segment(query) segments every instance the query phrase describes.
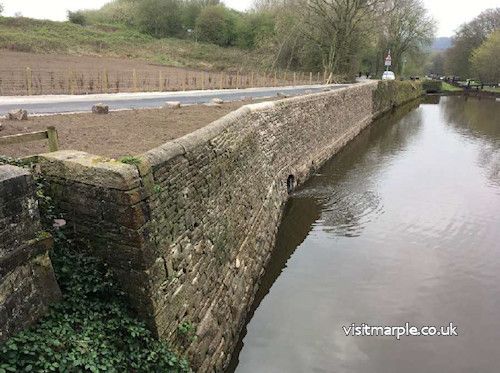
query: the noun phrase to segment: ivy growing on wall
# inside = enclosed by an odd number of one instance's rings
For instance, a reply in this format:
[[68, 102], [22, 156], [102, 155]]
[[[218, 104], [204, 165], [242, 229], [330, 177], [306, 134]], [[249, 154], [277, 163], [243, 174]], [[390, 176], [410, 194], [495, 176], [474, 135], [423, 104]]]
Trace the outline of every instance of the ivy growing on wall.
[[[22, 332], [6, 341], [0, 348], [0, 373], [25, 371], [46, 372], [190, 372], [188, 362], [177, 355], [163, 342], [156, 340], [143, 323], [134, 318], [127, 306], [123, 294], [115, 283], [113, 274], [103, 262], [82, 251], [77, 251], [72, 243], [61, 230], [54, 230], [55, 246], [51, 256], [55, 273], [63, 295], [62, 301], [51, 307], [49, 313], [32, 328]], [[41, 203], [41, 214], [53, 214], [49, 199], [44, 195], [41, 180], [37, 179], [37, 195]], [[0, 163], [7, 163], [3, 158]]]

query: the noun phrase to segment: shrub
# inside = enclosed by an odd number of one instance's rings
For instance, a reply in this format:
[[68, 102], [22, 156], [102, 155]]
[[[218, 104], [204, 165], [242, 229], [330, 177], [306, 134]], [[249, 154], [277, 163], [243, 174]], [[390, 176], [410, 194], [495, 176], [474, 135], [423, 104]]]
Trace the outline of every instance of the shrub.
[[84, 26], [87, 24], [87, 20], [83, 12], [82, 11], [78, 11], [74, 12], [68, 11], [68, 20], [72, 23]]
[[220, 46], [229, 46], [234, 44], [236, 38], [235, 21], [235, 17], [231, 11], [221, 5], [216, 5], [214, 6], [208, 6], [203, 9], [196, 21], [196, 34], [199, 40], [216, 44]]

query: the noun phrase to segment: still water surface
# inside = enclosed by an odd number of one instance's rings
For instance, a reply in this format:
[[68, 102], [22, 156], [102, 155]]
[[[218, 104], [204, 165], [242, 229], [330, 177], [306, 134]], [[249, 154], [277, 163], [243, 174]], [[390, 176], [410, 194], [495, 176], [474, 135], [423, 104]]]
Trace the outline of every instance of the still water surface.
[[[457, 97], [434, 97], [430, 101], [394, 112], [375, 123], [322, 168], [320, 172], [290, 197], [281, 226], [274, 256], [266, 273], [251, 316], [229, 371], [248, 372], [351, 372], [359, 373], [424, 372], [500, 372], [500, 101]], [[346, 337], [341, 326], [362, 322], [374, 325], [404, 325], [405, 321], [415, 326], [456, 324], [458, 335], [454, 337], [403, 337], [399, 342], [391, 337]]]

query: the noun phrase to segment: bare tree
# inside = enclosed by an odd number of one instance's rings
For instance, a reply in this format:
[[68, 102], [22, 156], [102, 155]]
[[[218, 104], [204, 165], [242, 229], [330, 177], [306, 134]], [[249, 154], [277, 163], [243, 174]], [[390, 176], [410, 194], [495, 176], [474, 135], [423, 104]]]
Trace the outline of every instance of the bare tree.
[[421, 53], [423, 48], [431, 44], [434, 37], [435, 29], [435, 22], [433, 18], [429, 16], [421, 0], [392, 0], [391, 12], [389, 12], [382, 18], [381, 37], [382, 45], [386, 48], [381, 48], [383, 53], [389, 48], [393, 59], [393, 70], [399, 73], [402, 72], [405, 57], [409, 54], [417, 52]]
[[304, 17], [305, 33], [321, 49], [323, 67], [327, 72], [351, 74], [357, 67], [355, 63], [357, 55], [363, 42], [382, 10], [387, 8], [387, 0], [308, 0], [306, 4]]

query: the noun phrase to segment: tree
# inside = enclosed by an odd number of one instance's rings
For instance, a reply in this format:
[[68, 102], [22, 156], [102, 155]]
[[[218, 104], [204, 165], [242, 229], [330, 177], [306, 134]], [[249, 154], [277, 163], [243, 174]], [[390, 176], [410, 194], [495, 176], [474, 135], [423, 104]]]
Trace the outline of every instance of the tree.
[[428, 14], [421, 0], [394, 0], [391, 6], [391, 10], [386, 16], [381, 19], [383, 23], [383, 30], [382, 34], [384, 39], [385, 48], [381, 48], [383, 52], [390, 49], [392, 58], [392, 70], [398, 73], [402, 73], [404, 61], [407, 60], [410, 54], [419, 53], [423, 53], [423, 48], [431, 44], [434, 37], [435, 27], [435, 22]]
[[476, 73], [482, 82], [493, 83], [500, 83], [500, 29], [490, 35], [472, 54], [471, 61], [472, 71]]
[[470, 65], [470, 61], [473, 51], [481, 45], [488, 36], [495, 30], [500, 28], [500, 8], [490, 9], [483, 12], [472, 21], [461, 26], [453, 38], [453, 46], [446, 52], [446, 68], [447, 74], [461, 76], [463, 79], [471, 75]]
[[232, 12], [222, 5], [215, 5], [213, 6], [208, 6], [203, 9], [196, 21], [196, 34], [199, 40], [216, 44], [220, 46], [229, 46], [234, 44], [236, 38], [235, 25], [236, 20]]
[[155, 37], [174, 36], [182, 31], [181, 16], [181, 4], [180, 0], [142, 0], [137, 3], [137, 9], [136, 20], [137, 24], [141, 30]]
[[358, 68], [358, 59], [360, 50], [376, 16], [380, 14], [382, 9], [387, 5], [387, 1], [381, 0], [309, 0], [303, 5], [304, 34], [320, 49], [323, 67], [326, 72], [337, 74], [341, 73], [352, 75]]
[[273, 14], [263, 11], [261, 12], [253, 12], [241, 14], [237, 19], [236, 26], [236, 30], [237, 38], [236, 43], [238, 47], [245, 48], [254, 48], [263, 40], [273, 35], [275, 24]]
[[186, 0], [183, 2], [182, 17], [182, 22], [185, 29], [194, 29], [196, 24], [196, 20], [199, 16], [203, 8], [212, 5], [219, 5], [221, 1], [217, 0]]
[[441, 76], [445, 74], [445, 68], [444, 70], [445, 62], [445, 57], [443, 52], [435, 52], [431, 57], [429, 65], [427, 69], [428, 74], [429, 73], [434, 74]]
[[3, 13], [4, 9], [4, 7], [2, 3], [0, 3], [0, 15]]

